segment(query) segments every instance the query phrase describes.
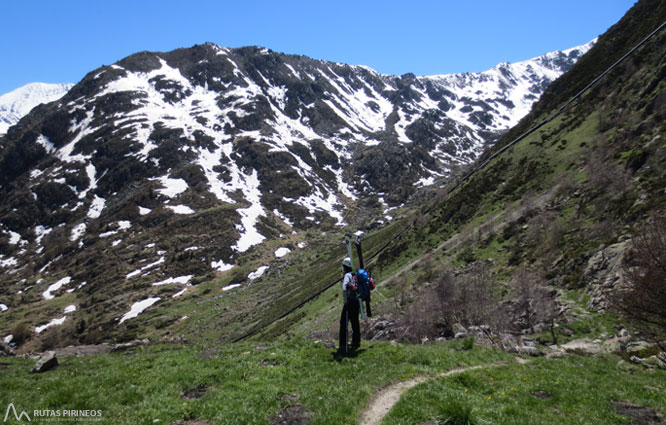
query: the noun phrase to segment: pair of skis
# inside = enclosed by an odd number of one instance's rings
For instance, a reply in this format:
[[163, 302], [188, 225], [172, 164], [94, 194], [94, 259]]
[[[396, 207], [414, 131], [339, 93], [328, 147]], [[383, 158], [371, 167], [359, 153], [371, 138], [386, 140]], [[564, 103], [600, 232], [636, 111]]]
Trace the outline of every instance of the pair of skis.
[[[352, 237], [348, 233], [345, 237], [345, 243], [352, 266], [352, 271], [357, 277], [359, 272], [367, 273], [365, 270], [362, 252], [361, 239], [361, 233], [357, 233], [353, 239], [353, 243], [356, 247], [359, 261], [359, 269], [356, 269], [354, 265], [352, 242]], [[370, 301], [369, 287], [366, 294], [362, 294], [364, 299], [359, 299], [361, 317], [364, 321], [368, 317], [372, 317]]]

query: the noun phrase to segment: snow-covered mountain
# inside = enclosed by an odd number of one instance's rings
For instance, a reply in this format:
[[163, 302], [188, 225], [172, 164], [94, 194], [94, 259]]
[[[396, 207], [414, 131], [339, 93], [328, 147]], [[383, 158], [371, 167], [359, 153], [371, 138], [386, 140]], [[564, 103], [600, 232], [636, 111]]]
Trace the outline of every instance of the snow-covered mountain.
[[8, 128], [16, 123], [36, 106], [43, 103], [49, 103], [59, 99], [74, 85], [72, 84], [58, 84], [36, 83], [31, 83], [0, 96], [0, 136], [6, 133]]
[[238, 267], [245, 259], [273, 255], [274, 245], [285, 239], [292, 250], [306, 239], [306, 230], [334, 228], [356, 220], [359, 211], [381, 217], [385, 209], [402, 203], [418, 188], [448, 175], [455, 166], [470, 162], [528, 112], [530, 106], [552, 80], [566, 71], [592, 46], [587, 45], [514, 64], [501, 64], [485, 73], [418, 77], [383, 75], [367, 67], [346, 65], [279, 53], [256, 47], [233, 49], [207, 44], [165, 53], [142, 52], [93, 71], [58, 100], [32, 110], [0, 139], [0, 291], [13, 297], [0, 300], [11, 308], [14, 302], [42, 302], [60, 294], [83, 291], [87, 308], [102, 311], [96, 321], [110, 327], [132, 303], [180, 294], [192, 283]]

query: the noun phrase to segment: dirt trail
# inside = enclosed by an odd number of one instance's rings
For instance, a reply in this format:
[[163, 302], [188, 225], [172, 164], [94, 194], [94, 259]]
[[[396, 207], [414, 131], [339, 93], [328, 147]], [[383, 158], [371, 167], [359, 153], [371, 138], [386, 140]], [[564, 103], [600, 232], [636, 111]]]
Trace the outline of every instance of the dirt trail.
[[432, 377], [419, 376], [409, 380], [396, 383], [381, 390], [378, 394], [374, 396], [369, 405], [362, 414], [359, 421], [360, 425], [379, 425], [390, 410], [400, 399], [402, 394], [415, 386], [423, 383], [430, 379], [445, 377], [450, 376], [468, 371], [485, 368], [490, 368], [507, 365], [510, 362], [497, 362], [499, 363], [461, 367], [455, 368]]

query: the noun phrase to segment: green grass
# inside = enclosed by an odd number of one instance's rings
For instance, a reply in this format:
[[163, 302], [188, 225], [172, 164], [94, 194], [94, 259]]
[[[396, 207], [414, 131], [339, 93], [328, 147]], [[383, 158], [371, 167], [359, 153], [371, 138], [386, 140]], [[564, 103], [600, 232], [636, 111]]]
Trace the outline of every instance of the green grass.
[[616, 401], [628, 401], [640, 406], [647, 406], [666, 413], [665, 381], [666, 371], [648, 371], [636, 368], [620, 368], [616, 366], [620, 358], [613, 356], [592, 359], [573, 356], [568, 358], [555, 360], [538, 359], [527, 365], [512, 364], [508, 366], [466, 372], [462, 374], [430, 381], [409, 391], [384, 420], [385, 425], [422, 423], [436, 418], [442, 423], [463, 423], [507, 425], [572, 424], [609, 424], [628, 423], [629, 419], [617, 416], [612, 404]]
[[[424, 346], [397, 345], [364, 342], [364, 349], [357, 356], [335, 361], [332, 350], [303, 338], [260, 346], [248, 343], [203, 347], [153, 346], [133, 352], [61, 359], [58, 369], [41, 374], [27, 374], [34, 362], [20, 358], [3, 359], [3, 369], [0, 375], [0, 407], [14, 402], [18, 410], [102, 410], [105, 424], [151, 424], [156, 423], [169, 424], [177, 420], [199, 419], [212, 424], [265, 424], [282, 409], [292, 404], [285, 396], [297, 393], [299, 402], [313, 414], [314, 424], [355, 424], [360, 412], [378, 389], [392, 382], [407, 379], [415, 375], [433, 374], [463, 365], [470, 365], [509, 359], [507, 354], [476, 346], [470, 350], [464, 350], [460, 341]], [[188, 400], [181, 397], [182, 392], [203, 388], [201, 399]]]

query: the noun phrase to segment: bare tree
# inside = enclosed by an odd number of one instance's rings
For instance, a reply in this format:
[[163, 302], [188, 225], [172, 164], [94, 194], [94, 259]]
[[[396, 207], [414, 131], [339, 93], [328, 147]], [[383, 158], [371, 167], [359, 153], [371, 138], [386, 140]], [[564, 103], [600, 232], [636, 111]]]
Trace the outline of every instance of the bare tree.
[[499, 287], [489, 264], [485, 263], [474, 263], [469, 269], [457, 276], [446, 273], [436, 282], [435, 293], [439, 301], [440, 315], [446, 325], [451, 326], [456, 323], [468, 326], [492, 323], [499, 323], [496, 317], [497, 309], [500, 303]]
[[666, 216], [654, 216], [632, 240], [631, 248], [625, 255], [625, 260], [623, 266], [624, 283], [612, 300], [613, 307], [625, 316], [640, 326], [647, 336], [658, 342], [662, 350], [666, 350]]
[[555, 344], [557, 344], [557, 336], [555, 332], [556, 319], [560, 314], [560, 310], [556, 295], [556, 291], [549, 289], [544, 278], [534, 270], [530, 269], [525, 266], [521, 266], [516, 272], [512, 282], [513, 304], [513, 310], [516, 317], [516, 324], [524, 329], [533, 329], [536, 325], [543, 324], [548, 328]]

